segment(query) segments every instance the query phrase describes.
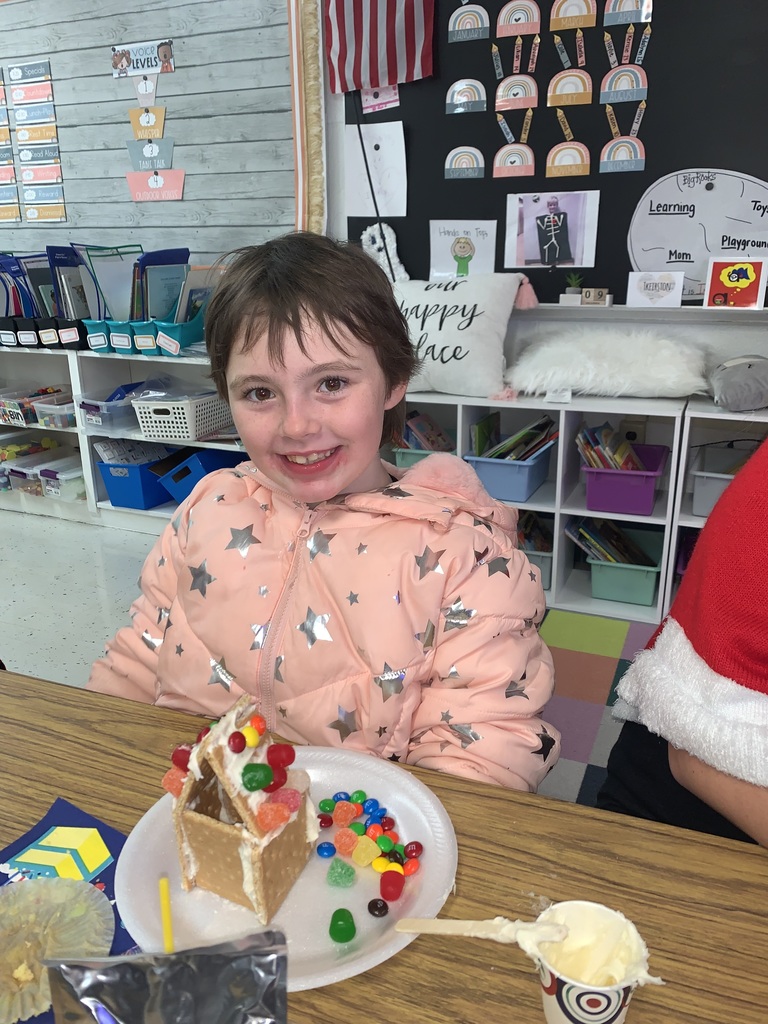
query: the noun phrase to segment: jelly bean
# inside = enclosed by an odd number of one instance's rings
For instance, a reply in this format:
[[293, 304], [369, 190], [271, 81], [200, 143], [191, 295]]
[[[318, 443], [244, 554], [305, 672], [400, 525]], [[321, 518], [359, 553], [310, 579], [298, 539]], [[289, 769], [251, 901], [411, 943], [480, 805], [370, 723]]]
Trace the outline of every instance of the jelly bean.
[[380, 853], [379, 849], [375, 842], [366, 836], [361, 836], [358, 840], [352, 855], [353, 861], [360, 866], [368, 866]]
[[188, 770], [188, 766], [191, 749], [191, 744], [181, 744], [176, 746], [172, 752], [171, 757], [172, 764], [176, 767], [185, 772]]
[[371, 863], [371, 867], [379, 873], [383, 873], [389, 866], [390, 862], [385, 856], [377, 856]]
[[404, 850], [405, 856], [409, 858], [419, 858], [423, 852], [423, 845], [418, 841], [411, 841], [405, 845]]
[[278, 766], [272, 766], [273, 776], [273, 781], [264, 787], [264, 792], [273, 793], [283, 787], [287, 781], [287, 773], [285, 768]]
[[404, 876], [404, 867], [398, 863], [390, 861], [387, 866], [384, 873], [391, 872], [397, 873]]
[[326, 878], [327, 884], [333, 887], [346, 888], [352, 887], [356, 880], [356, 871], [351, 865], [340, 859], [334, 858], [330, 863]]
[[356, 931], [354, 920], [350, 911], [342, 908], [334, 911], [332, 915], [329, 930], [329, 934], [332, 940], [339, 943], [345, 943], [350, 941], [355, 937]]
[[[285, 804], [292, 814], [297, 812], [301, 806], [302, 798], [302, 794], [297, 790], [292, 788], [284, 787], [272, 793], [270, 798], [272, 802]], [[332, 819], [327, 815], [331, 823], [332, 825]]]
[[211, 731], [209, 726], [206, 726], [199, 732], [196, 738], [196, 742], [200, 743], [205, 736]]
[[367, 799], [367, 795], [364, 790], [358, 789], [353, 792], [350, 797], [351, 802], [356, 803], [364, 804]]
[[325, 829], [329, 828], [333, 826], [333, 820], [330, 814], [325, 813], [321, 813], [317, 815], [318, 819], [318, 823], [320, 828]]
[[266, 718], [258, 714], [254, 714], [249, 721], [249, 725], [257, 731], [261, 737], [266, 732], [267, 726]]
[[373, 899], [368, 904], [368, 910], [371, 915], [375, 917], [383, 917], [387, 915], [389, 910], [388, 904], [382, 899]]
[[389, 836], [383, 833], [375, 840], [382, 853], [387, 853], [394, 848], [394, 843]]
[[388, 902], [396, 901], [402, 894], [406, 877], [390, 868], [380, 876], [380, 894], [382, 899]]
[[241, 775], [242, 783], [245, 789], [252, 792], [262, 789], [273, 781], [273, 770], [269, 765], [262, 763], [249, 763], [244, 766]]
[[366, 814], [370, 814], [374, 812], [378, 809], [379, 803], [377, 799], [371, 798], [367, 798], [363, 803], [363, 809]]
[[383, 835], [383, 831], [382, 827], [378, 824], [372, 824], [365, 830], [365, 834], [370, 838], [376, 841], [379, 837]]
[[267, 833], [287, 824], [291, 815], [290, 811], [284, 804], [268, 802], [260, 804], [256, 817], [257, 823], [263, 832]]
[[385, 833], [392, 842], [394, 846], [400, 845], [400, 838], [398, 833], [393, 829], [391, 830], [385, 830]]
[[341, 800], [337, 802], [332, 813], [334, 823], [344, 828], [351, 823], [357, 815], [355, 808], [350, 802]]
[[341, 801], [350, 802], [350, 794], [344, 791], [340, 791], [333, 795], [334, 802], [337, 803]]
[[341, 828], [335, 834], [334, 841], [337, 851], [344, 856], [351, 856], [361, 838], [350, 829], [346, 828]]
[[382, 827], [386, 833], [386, 831], [390, 831], [395, 828], [395, 820], [390, 816], [384, 815], [381, 821]]
[[318, 807], [320, 811], [325, 813], [332, 814], [335, 806], [335, 802], [330, 799], [324, 799], [319, 802]]
[[250, 748], [255, 748], [258, 744], [260, 740], [260, 735], [256, 729], [251, 726], [243, 726], [240, 731], [245, 739], [246, 746]]
[[348, 827], [353, 831], [359, 836], [365, 834], [365, 825], [361, 822], [353, 821]]
[[333, 843], [329, 842], [322, 842], [316, 847], [316, 851], [319, 856], [323, 858], [327, 858], [334, 857], [336, 853], [336, 849]]
[[230, 734], [227, 740], [227, 744], [230, 750], [235, 753], [240, 753], [246, 748], [246, 739], [241, 731], [236, 730]]
[[267, 749], [267, 761], [273, 768], [278, 767], [286, 769], [295, 761], [296, 753], [295, 749], [292, 745], [283, 743], [273, 743]]
[[420, 868], [420, 862], [416, 857], [412, 857], [405, 860], [403, 867], [405, 877], [409, 877], [417, 872]]
[[181, 795], [182, 788], [186, 779], [187, 773], [177, 766], [174, 765], [166, 772], [161, 781], [163, 788], [177, 798]]
[[386, 854], [389, 863], [398, 864], [402, 866], [406, 860], [403, 856], [398, 850], [394, 848]]

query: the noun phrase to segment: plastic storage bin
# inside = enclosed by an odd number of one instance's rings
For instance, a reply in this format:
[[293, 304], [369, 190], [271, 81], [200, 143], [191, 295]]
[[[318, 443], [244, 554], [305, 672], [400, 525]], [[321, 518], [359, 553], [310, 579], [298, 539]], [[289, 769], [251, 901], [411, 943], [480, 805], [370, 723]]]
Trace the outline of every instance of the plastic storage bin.
[[[43, 486], [39, 475], [43, 469], [66, 463], [72, 465], [72, 450], [61, 448], [52, 453], [48, 451], [16, 460], [8, 465], [8, 472], [12, 490], [36, 496], [43, 497]], [[73, 456], [80, 463], [79, 456]]]
[[463, 459], [472, 465], [490, 495], [498, 499], [509, 502], [525, 502], [547, 478], [551, 452], [555, 442], [551, 440], [528, 459], [519, 461], [479, 457], [466, 453]]
[[38, 389], [35, 385], [12, 391], [0, 392], [0, 423], [21, 426], [38, 423], [33, 403], [37, 399], [50, 399], [52, 395], [61, 393], [60, 389], [55, 389], [47, 394], [34, 394]]
[[726, 488], [733, 479], [733, 473], [726, 472], [736, 466], [751, 454], [751, 450], [724, 447], [708, 446], [700, 449], [695, 461], [696, 468], [692, 470], [693, 490], [692, 511], [695, 516], [707, 517]]
[[72, 395], [67, 393], [58, 393], [41, 400], [34, 400], [32, 404], [37, 418], [37, 423], [44, 427], [55, 429], [72, 428], [76, 426], [76, 420], [75, 405]]
[[160, 351], [157, 346], [157, 325], [155, 321], [142, 321], [137, 320], [129, 322], [133, 331], [133, 338], [135, 347], [138, 352], [148, 355], [158, 355]]
[[639, 605], [649, 606], [655, 603], [661, 568], [661, 557], [664, 540], [663, 531], [651, 531], [626, 529], [625, 531], [656, 563], [655, 567], [638, 566], [621, 563], [612, 563], [600, 561], [591, 557], [587, 558], [591, 572], [591, 588], [593, 598]]
[[88, 346], [91, 350], [102, 354], [111, 353], [113, 349], [110, 343], [110, 328], [107, 320], [101, 320], [83, 319], [83, 323], [86, 333], [86, 338]]
[[40, 470], [40, 477], [45, 497], [64, 502], [84, 501], [86, 497], [85, 486], [82, 464], [79, 455], [63, 460], [59, 464], [46, 466]]
[[86, 427], [102, 427], [106, 430], [123, 430], [137, 427], [138, 423], [131, 396], [111, 401], [106, 401], [110, 394], [99, 397], [92, 395], [84, 395], [76, 396], [76, 402], [81, 411], [81, 419]]
[[150, 440], [185, 441], [194, 440], [233, 423], [229, 406], [214, 392], [208, 392], [199, 396], [165, 400], [134, 399], [133, 403], [144, 438]]
[[98, 462], [97, 466], [104, 482], [110, 502], [114, 507], [125, 507], [137, 509], [150, 509], [170, 501], [170, 495], [151, 468], [155, 463], [128, 465]]
[[[181, 502], [189, 495], [195, 486], [205, 475], [218, 469], [235, 466], [248, 459], [245, 452], [228, 452], [212, 449], [204, 449], [195, 451], [187, 451], [170, 457], [175, 464], [159, 477], [161, 483], [176, 501]], [[154, 467], [154, 472], [163, 467], [160, 465]], [[179, 454], [185, 455], [179, 462]]]
[[[392, 450], [395, 460], [395, 465], [402, 468], [409, 468], [429, 455], [436, 454], [436, 452], [429, 450], [406, 448], [393, 448]], [[447, 454], [456, 454], [455, 450]]]
[[633, 448], [645, 467], [645, 471], [598, 469], [582, 466], [582, 471], [586, 479], [586, 506], [588, 510], [639, 515], [652, 515], [656, 491], [661, 476], [664, 471], [669, 454], [668, 446], [635, 444]]
[[551, 586], [553, 558], [553, 552], [535, 551], [529, 551], [522, 549], [531, 564], [539, 568], [541, 584], [544, 590], [549, 590]]

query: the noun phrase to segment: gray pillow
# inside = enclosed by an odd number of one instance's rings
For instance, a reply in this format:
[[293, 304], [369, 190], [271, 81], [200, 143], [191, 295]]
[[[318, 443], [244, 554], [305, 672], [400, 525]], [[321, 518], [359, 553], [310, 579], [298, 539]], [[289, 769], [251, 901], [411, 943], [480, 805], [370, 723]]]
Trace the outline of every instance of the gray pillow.
[[722, 363], [711, 372], [710, 383], [713, 391], [715, 404], [734, 412], [744, 412], [768, 407], [768, 358], [756, 355], [746, 355], [728, 360]]

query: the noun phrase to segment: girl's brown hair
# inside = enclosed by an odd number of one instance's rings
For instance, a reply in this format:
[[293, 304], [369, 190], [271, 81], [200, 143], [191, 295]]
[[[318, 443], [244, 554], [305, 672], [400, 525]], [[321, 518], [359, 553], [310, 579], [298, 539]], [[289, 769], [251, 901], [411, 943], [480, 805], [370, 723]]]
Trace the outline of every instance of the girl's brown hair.
[[[295, 232], [271, 240], [261, 245], [241, 248], [222, 258], [227, 266], [208, 304], [205, 316], [205, 338], [211, 365], [211, 375], [220, 396], [228, 398], [226, 372], [233, 346], [238, 343], [247, 351], [266, 335], [270, 360], [283, 366], [283, 348], [287, 331], [292, 332], [302, 353], [307, 354], [301, 324], [314, 321], [341, 352], [347, 355], [334, 327], [340, 326], [373, 349], [389, 390], [410, 380], [417, 364], [406, 321], [395, 299], [391, 283], [378, 264], [359, 247], [307, 232]], [[384, 414], [382, 443], [398, 442], [403, 432], [404, 400]]]

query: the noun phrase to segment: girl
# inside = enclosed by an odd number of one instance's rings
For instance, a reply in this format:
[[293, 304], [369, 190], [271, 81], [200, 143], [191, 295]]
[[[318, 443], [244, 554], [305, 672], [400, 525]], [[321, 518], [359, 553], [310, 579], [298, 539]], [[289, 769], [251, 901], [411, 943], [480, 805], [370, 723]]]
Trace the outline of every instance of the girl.
[[215, 384], [229, 405], [251, 462], [206, 476], [179, 509], [145, 562], [131, 627], [120, 630], [92, 671], [89, 687], [211, 716], [224, 713], [245, 690], [255, 696], [270, 728], [292, 741], [350, 749], [533, 791], [559, 755], [559, 734], [538, 717], [553, 690], [552, 660], [536, 629], [545, 611], [539, 575], [515, 546], [516, 512], [490, 498], [469, 466], [454, 456], [435, 454], [405, 472], [379, 460], [378, 449], [399, 436], [407, 384], [416, 364], [408, 330], [385, 274], [362, 250], [309, 233], [297, 233], [234, 252], [206, 312], [206, 339]]

